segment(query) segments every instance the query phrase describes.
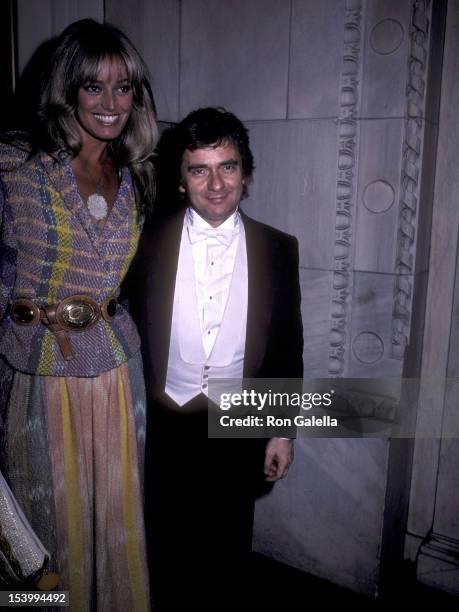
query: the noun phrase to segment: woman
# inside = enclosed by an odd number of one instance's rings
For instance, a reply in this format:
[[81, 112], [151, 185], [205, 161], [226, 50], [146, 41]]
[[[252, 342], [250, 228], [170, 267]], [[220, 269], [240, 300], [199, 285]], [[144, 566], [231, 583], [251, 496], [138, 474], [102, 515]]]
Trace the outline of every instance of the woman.
[[69, 26], [58, 39], [43, 86], [38, 128], [28, 137], [0, 147], [1, 270], [0, 279], [0, 363], [3, 405], [0, 409], [0, 468], [39, 538], [51, 554], [51, 569], [59, 574], [58, 590], [69, 589], [72, 610], [141, 610], [149, 607], [141, 490], [145, 424], [145, 404], [138, 334], [129, 315], [117, 301], [117, 292], [137, 247], [141, 221], [154, 192], [151, 158], [157, 139], [154, 106], [145, 66], [131, 42], [116, 28], [84, 19]]

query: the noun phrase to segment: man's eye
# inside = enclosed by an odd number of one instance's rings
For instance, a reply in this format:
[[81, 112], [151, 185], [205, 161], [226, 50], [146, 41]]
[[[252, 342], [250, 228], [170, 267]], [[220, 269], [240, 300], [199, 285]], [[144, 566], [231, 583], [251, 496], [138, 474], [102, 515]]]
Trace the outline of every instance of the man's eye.
[[204, 168], [192, 168], [190, 171], [191, 175], [194, 176], [203, 176], [205, 173], [206, 169]]
[[227, 164], [223, 166], [223, 168], [225, 171], [226, 172], [231, 172], [235, 170], [236, 169], [236, 165], [234, 164]]

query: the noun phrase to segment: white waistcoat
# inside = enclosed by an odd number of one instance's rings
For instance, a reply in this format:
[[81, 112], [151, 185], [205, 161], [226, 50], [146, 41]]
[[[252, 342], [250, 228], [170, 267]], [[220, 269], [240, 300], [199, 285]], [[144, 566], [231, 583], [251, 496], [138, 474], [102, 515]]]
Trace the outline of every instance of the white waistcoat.
[[167, 374], [165, 391], [180, 407], [200, 393], [208, 394], [208, 378], [242, 379], [245, 347], [248, 293], [247, 257], [245, 235], [242, 222], [229, 294], [223, 317], [215, 343], [207, 359], [203, 346], [198, 311], [192, 249], [184, 226], [182, 236], [177, 270]]

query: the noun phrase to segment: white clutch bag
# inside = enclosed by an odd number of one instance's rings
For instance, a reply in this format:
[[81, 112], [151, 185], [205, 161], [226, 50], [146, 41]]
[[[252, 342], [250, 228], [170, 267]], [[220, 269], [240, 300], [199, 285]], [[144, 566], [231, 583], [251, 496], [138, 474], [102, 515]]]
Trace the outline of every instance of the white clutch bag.
[[45, 572], [50, 555], [34, 532], [23, 512], [17, 503], [6, 481], [0, 471], [0, 586], [4, 585], [8, 586], [26, 582], [38, 582]]

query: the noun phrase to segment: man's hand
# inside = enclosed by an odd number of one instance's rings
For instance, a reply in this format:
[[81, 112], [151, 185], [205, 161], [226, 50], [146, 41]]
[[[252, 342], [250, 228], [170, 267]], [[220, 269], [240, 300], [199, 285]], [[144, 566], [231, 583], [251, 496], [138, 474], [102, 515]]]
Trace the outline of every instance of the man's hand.
[[272, 438], [268, 443], [266, 449], [264, 465], [264, 473], [268, 482], [273, 482], [282, 478], [285, 477], [292, 462], [294, 457], [293, 440], [280, 438]]

